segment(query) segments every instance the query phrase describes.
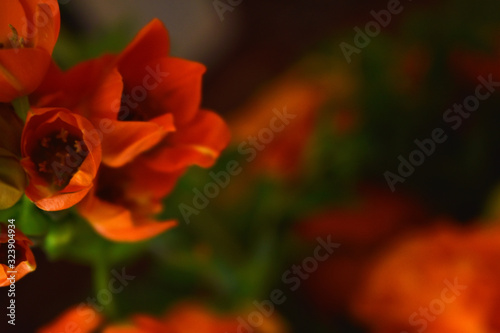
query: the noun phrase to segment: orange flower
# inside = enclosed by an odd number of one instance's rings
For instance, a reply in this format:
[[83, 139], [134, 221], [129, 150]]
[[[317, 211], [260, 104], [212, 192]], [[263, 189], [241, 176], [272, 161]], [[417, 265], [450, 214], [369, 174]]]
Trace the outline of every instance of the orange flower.
[[[34, 256], [30, 248], [31, 242], [20, 230], [6, 226], [5, 224], [0, 224], [0, 287], [8, 286], [10, 282], [9, 278], [13, 275], [15, 276], [15, 281], [17, 281], [27, 274], [35, 270], [36, 268], [36, 264]], [[15, 241], [14, 245], [15, 257], [15, 263], [12, 267], [9, 261], [13, 259], [9, 256], [9, 250], [11, 250], [9, 240], [12, 238], [8, 235], [14, 235], [13, 238]], [[18, 273], [7, 273], [10, 271], [15, 271]]]
[[[146, 315], [135, 315], [129, 323], [113, 324], [107, 326], [101, 331], [105, 333], [218, 333], [223, 332], [232, 333], [240, 332], [239, 314], [229, 314], [223, 315], [212, 311], [201, 305], [194, 303], [181, 303], [173, 308], [162, 318], [157, 318]], [[42, 333], [76, 331], [83, 333], [91, 333], [96, 331], [103, 322], [103, 317], [98, 314], [92, 307], [80, 305], [82, 306], [71, 308], [51, 323], [38, 330], [38, 333]], [[261, 325], [253, 329], [253, 333], [287, 333], [288, 329], [277, 314], [270, 317], [266, 317]]]
[[229, 132], [223, 120], [215, 113], [200, 110], [201, 92], [201, 81], [205, 68], [201, 64], [168, 56], [169, 48], [168, 32], [159, 20], [155, 19], [145, 27], [119, 56], [106, 55], [98, 59], [85, 62], [63, 74], [53, 65], [43, 84], [32, 99], [37, 106], [60, 106], [69, 108], [89, 119], [102, 134], [103, 163], [112, 167], [119, 167], [128, 163], [141, 154], [154, 148], [147, 159], [155, 169], [166, 171], [178, 170], [196, 164], [205, 167], [211, 166], [229, 140]]
[[0, 13], [0, 102], [10, 102], [18, 97], [27, 95], [37, 88], [45, 75], [51, 59], [51, 55], [59, 33], [60, 25], [60, 17], [58, 4], [56, 0], [10, 0], [2, 2]]
[[95, 332], [103, 320], [102, 316], [100, 315], [90, 306], [81, 305], [70, 308], [53, 321], [37, 331], [38, 333], [69, 332], [90, 333]]
[[[95, 187], [78, 208], [80, 212], [101, 235], [117, 241], [136, 241], [151, 237], [171, 227], [175, 221], [154, 222], [153, 215], [161, 210], [161, 198], [170, 192], [177, 179], [189, 165], [198, 165], [204, 167], [211, 166], [229, 141], [229, 131], [223, 120], [215, 113], [200, 109], [202, 75], [205, 69], [201, 64], [168, 56], [169, 42], [167, 31], [160, 21], [156, 19], [145, 27], [124, 51], [118, 56], [106, 55], [100, 58], [83, 63], [64, 73], [52, 64], [42, 86], [32, 96], [31, 101], [39, 107], [56, 106], [68, 108], [91, 121], [98, 132], [102, 145], [102, 160], [104, 167], [95, 183]], [[120, 168], [113, 171], [107, 167]]]
[[345, 306], [360, 287], [369, 265], [380, 247], [395, 237], [410, 230], [426, 219], [422, 207], [414, 198], [400, 194], [396, 196], [389, 189], [374, 187], [366, 187], [361, 190], [358, 198], [353, 202], [345, 203], [341, 206], [326, 209], [308, 217], [297, 226], [296, 233], [303, 239], [313, 242], [319, 237], [323, 238], [329, 235], [342, 245], [337, 251], [318, 266], [318, 270], [304, 282], [304, 295], [313, 302], [321, 312], [326, 314], [337, 313], [345, 310]]
[[[306, 146], [311, 138], [318, 113], [318, 109], [325, 100], [325, 94], [315, 83], [306, 81], [293, 75], [288, 75], [280, 79], [263, 93], [258, 95], [246, 106], [234, 113], [240, 116], [232, 123], [231, 127], [235, 134], [235, 142], [241, 142], [240, 150], [245, 152], [251, 149], [255, 152], [256, 160], [253, 165], [255, 169], [277, 175], [293, 176], [299, 171], [303, 160]], [[267, 142], [269, 135], [262, 134], [263, 140], [259, 139], [260, 132], [265, 128], [272, 130], [274, 134], [271, 141]], [[279, 116], [277, 121], [273, 121], [278, 112], [285, 115], [282, 121]], [[252, 136], [257, 140], [257, 144], [249, 143]], [[249, 160], [252, 156], [249, 152], [246, 156]]]
[[0, 133], [2, 133], [0, 140], [0, 209], [6, 209], [11, 207], [19, 200], [23, 193], [27, 182], [25, 173], [20, 163], [20, 145], [21, 135], [23, 128], [23, 122], [17, 117], [12, 109], [9, 105], [0, 104]]
[[231, 318], [225, 318], [209, 311], [201, 306], [189, 304], [182, 304], [173, 309], [163, 318], [159, 320], [150, 316], [142, 315], [138, 315], [133, 318], [133, 322], [137, 327], [146, 332], [168, 332], [183, 333], [192, 332], [207, 333], [230, 332], [236, 332], [237, 326], [236, 321]]
[[[167, 313], [163, 318], [159, 319], [145, 315], [137, 315], [132, 318], [132, 323], [123, 325], [114, 325], [106, 328], [102, 333], [161, 333], [165, 332], [172, 333], [219, 333], [221, 332], [234, 333], [248, 330], [245, 328], [240, 328], [240, 323], [238, 319], [241, 316], [237, 314], [228, 314], [224, 315], [213, 312], [201, 305], [194, 303], [183, 303], [176, 306]], [[259, 327], [253, 328], [251, 332], [258, 333], [286, 333], [288, 331], [276, 314], [272, 316], [264, 319], [263, 323]]]
[[373, 269], [367, 276], [367, 282], [354, 304], [354, 312], [376, 332], [425, 331], [431, 333], [499, 332], [500, 328], [499, 312], [500, 290], [498, 283], [500, 276], [498, 265], [500, 257], [500, 230], [498, 226], [490, 228], [457, 228], [445, 224], [425, 231], [394, 244], [375, 264]]
[[[334, 110], [333, 116], [338, 118], [337, 113], [344, 113], [345, 118], [355, 118], [349, 114], [353, 109], [351, 99], [358, 84], [350, 70], [346, 70], [343, 62], [325, 58], [317, 54], [311, 54], [292, 66], [287, 72], [275, 80], [253, 96], [247, 104], [233, 113], [237, 116], [229, 122], [234, 135], [234, 141], [238, 143], [239, 152], [243, 154], [248, 162], [252, 162], [252, 169], [280, 178], [292, 178], [298, 176], [302, 170], [308, 152], [307, 148], [313, 138], [314, 130], [319, 120], [324, 121], [323, 108], [330, 99], [334, 101], [327, 109]], [[343, 121], [340, 126], [347, 132], [354, 127], [354, 120]]]
[[77, 207], [80, 214], [87, 219], [97, 232], [106, 238], [116, 241], [139, 241], [153, 237], [174, 226], [177, 222], [170, 220], [158, 222], [153, 217], [162, 210], [162, 198], [170, 192], [179, 177], [179, 173], [162, 173], [148, 168], [139, 162], [135, 161], [121, 168], [110, 168], [103, 165], [100, 169], [94, 187], [83, 201]]
[[[176, 170], [195, 164], [205, 167], [212, 165], [229, 140], [229, 132], [223, 120], [215, 113], [200, 110], [202, 76], [206, 68], [198, 63], [168, 56], [169, 50], [169, 40], [167, 31], [161, 22], [155, 19], [139, 32], [137, 36], [117, 58], [118, 69], [123, 78], [124, 86], [119, 113], [117, 118], [121, 126], [130, 127], [126, 122], [139, 123], [156, 122], [163, 126], [165, 130], [170, 132], [152, 154], [148, 158], [157, 170], [168, 171]], [[122, 165], [133, 157], [120, 154], [121, 147], [111, 141], [109, 148], [110, 158], [104, 162], [112, 166]], [[155, 142], [149, 142], [136, 152], [145, 151], [154, 146]]]
[[44, 108], [40, 109], [31, 109], [28, 115], [23, 133], [21, 146], [23, 158], [21, 162], [29, 177], [29, 184], [26, 190], [26, 195], [41, 209], [51, 211], [66, 209], [78, 203], [88, 192], [92, 186], [101, 160], [101, 149], [99, 140], [95, 137], [95, 129], [88, 120], [63, 108]]

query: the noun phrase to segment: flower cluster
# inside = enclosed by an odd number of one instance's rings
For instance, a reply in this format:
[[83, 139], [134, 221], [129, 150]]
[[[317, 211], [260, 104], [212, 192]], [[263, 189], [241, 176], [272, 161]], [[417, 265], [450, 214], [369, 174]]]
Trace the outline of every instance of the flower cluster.
[[[60, 0], [8, 0], [0, 4], [0, 292], [10, 297], [6, 322], [24, 332], [129, 333], [133, 332], [208, 333], [367, 332], [376, 333], [430, 332], [441, 333], [500, 333], [500, 172], [500, 112], [500, 69], [498, 65], [500, 20], [493, 13], [500, 11], [500, 1], [488, 0], [472, 12], [458, 0], [409, 11], [375, 41], [373, 28], [389, 19], [389, 8], [371, 11], [377, 19], [356, 30], [354, 41], [360, 54], [348, 64], [338, 46], [352, 39], [352, 32], [330, 34], [318, 13], [329, 13], [336, 5], [315, 6], [310, 13], [319, 29], [308, 29], [292, 17], [303, 13], [304, 6], [289, 3], [290, 31], [284, 15], [267, 30], [253, 29], [255, 7], [241, 6], [242, 28], [229, 35], [234, 51], [210, 53], [224, 35], [212, 34], [209, 16], [218, 14], [198, 1], [184, 1], [181, 9], [171, 1], [137, 2], [126, 7], [178, 16], [172, 42], [161, 20], [153, 19], [133, 37], [134, 15], [124, 17], [105, 1], [77, 1], [59, 9]], [[203, 64], [171, 56], [170, 44], [184, 52], [213, 61], [203, 99], [228, 116], [227, 124], [216, 112], [202, 108], [202, 80], [206, 70]], [[288, 30], [295, 44], [276, 48], [271, 39]], [[201, 29], [191, 29], [189, 16], [194, 15]], [[99, 20], [107, 31], [88, 29]], [[115, 29], [107, 24], [116, 19], [126, 24]], [[357, 45], [374, 39], [369, 48]]]
[[211, 166], [228, 143], [230, 135], [226, 124], [216, 113], [201, 108], [201, 82], [205, 67], [198, 63], [169, 56], [169, 34], [161, 22], [155, 19], [145, 26], [119, 55], [109, 54], [81, 63], [66, 71], [61, 70], [52, 58], [52, 53], [58, 37], [61, 22], [57, 0], [14, 0], [2, 5], [0, 17], [0, 128], [2, 135], [0, 142], [0, 209], [8, 209], [17, 203], [23, 194], [40, 209], [46, 211], [60, 211], [75, 207], [78, 213], [87, 220], [97, 233], [110, 240], [128, 242], [146, 240], [174, 226], [175, 220], [156, 221], [155, 216], [163, 210], [163, 200], [172, 190], [178, 179], [189, 166], [196, 165], [203, 167]]

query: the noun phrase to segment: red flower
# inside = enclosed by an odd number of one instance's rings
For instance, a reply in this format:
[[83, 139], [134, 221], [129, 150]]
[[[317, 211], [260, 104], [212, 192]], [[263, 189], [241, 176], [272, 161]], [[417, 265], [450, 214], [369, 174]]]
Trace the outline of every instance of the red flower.
[[[279, 178], [294, 178], [300, 175], [307, 163], [308, 148], [314, 138], [314, 131], [319, 121], [330, 121], [331, 116], [325, 117], [325, 110], [334, 111], [334, 116], [338, 118], [337, 113], [343, 112], [348, 120], [342, 119], [343, 124], [339, 124], [341, 128], [347, 132], [353, 128], [356, 120], [351, 113], [355, 109], [351, 100], [357, 88], [358, 84], [351, 70], [347, 70], [343, 64], [316, 54], [311, 54], [292, 66], [282, 75], [252, 97], [248, 103], [234, 113], [237, 117], [231, 121], [231, 128], [234, 135], [234, 141], [239, 143], [238, 149], [245, 154], [248, 161], [252, 161], [251, 169]], [[330, 105], [325, 109], [326, 103], [331, 100], [336, 101]]]
[[104, 164], [93, 189], [78, 208], [80, 212], [100, 234], [115, 241], [135, 241], [149, 238], [173, 226], [175, 221], [154, 222], [153, 216], [160, 211], [162, 198], [169, 193], [176, 181], [189, 165], [211, 166], [229, 141], [230, 135], [225, 122], [215, 113], [200, 109], [202, 75], [205, 69], [201, 64], [168, 56], [169, 46], [167, 31], [160, 21], [155, 19], [145, 27], [124, 51], [118, 56], [107, 55], [81, 64], [63, 74], [55, 65], [51, 67], [42, 85], [33, 96], [32, 101], [38, 106], [59, 106], [68, 108], [90, 120], [94, 125], [101, 139]]
[[81, 64], [65, 73], [61, 72], [53, 65], [44, 83], [36, 93], [33, 100], [37, 106], [59, 106], [68, 108], [88, 118], [100, 132], [102, 136], [103, 163], [112, 167], [119, 167], [128, 163], [141, 154], [154, 148], [156, 149], [147, 156], [156, 169], [168, 172], [181, 169], [194, 164], [206, 167], [211, 166], [229, 140], [229, 132], [223, 120], [213, 112], [200, 110], [201, 92], [201, 81], [205, 68], [201, 64], [168, 56], [169, 48], [169, 39], [166, 29], [160, 21], [155, 19], [143, 29], [124, 51], [118, 56], [107, 55]]
[[376, 332], [424, 331], [431, 333], [499, 332], [500, 328], [499, 312], [500, 296], [498, 262], [500, 258], [500, 231], [499, 227], [485, 228], [459, 228], [446, 224], [423, 231], [392, 245], [390, 249], [374, 263], [373, 268], [367, 275], [366, 284], [355, 301], [353, 309], [356, 315], [369, 325]]
[[88, 192], [92, 186], [101, 160], [101, 148], [98, 141], [94, 136], [95, 130], [91, 123], [84, 118], [65, 109], [59, 108], [45, 108], [41, 109], [32, 109], [28, 115], [23, 133], [21, 146], [23, 158], [21, 162], [29, 177], [29, 184], [26, 190], [26, 195], [41, 209], [51, 211], [66, 209], [78, 203]]
[[50, 63], [52, 51], [54, 47], [59, 33], [60, 23], [60, 18], [57, 0], [10, 0], [2, 2], [0, 13], [0, 102], [10, 102], [16, 98], [30, 93], [38, 87], [42, 80]]
[[[0, 287], [8, 286], [10, 282], [9, 278], [13, 275], [15, 276], [15, 281], [17, 281], [27, 274], [35, 270], [36, 268], [36, 264], [34, 256], [30, 248], [31, 242], [21, 231], [14, 228], [10, 228], [4, 224], [0, 224]], [[9, 256], [9, 250], [11, 250], [9, 240], [12, 238], [8, 235], [13, 235], [14, 242], [15, 259]], [[14, 267], [11, 267], [9, 260], [15, 260]], [[7, 273], [10, 271], [15, 271], [18, 273]]]
[[[120, 110], [118, 117], [118, 122], [134, 122], [168, 121], [163, 125], [173, 125], [176, 130], [169, 133], [149, 158], [154, 159], [152, 163], [157, 170], [168, 171], [177, 170], [195, 164], [205, 167], [211, 166], [229, 140], [229, 132], [226, 125], [217, 114], [207, 111], [200, 111], [201, 91], [201, 82], [205, 67], [201, 64], [168, 56], [169, 50], [169, 41], [167, 31], [160, 21], [155, 19], [143, 29], [117, 59], [118, 69], [124, 80], [124, 87]], [[133, 157], [116, 154], [105, 163], [114, 166], [121, 165]], [[111, 152], [117, 152], [120, 146], [109, 147]]]
[[[235, 142], [241, 142], [239, 148], [246, 151], [253, 149], [256, 153], [256, 161], [251, 164], [253, 169], [281, 177], [286, 176], [291, 177], [297, 175], [301, 169], [307, 146], [312, 135], [319, 109], [325, 100], [325, 94], [316, 83], [307, 81], [292, 75], [287, 75], [279, 80], [262, 93], [257, 95], [250, 103], [234, 113], [240, 116], [232, 122], [231, 128], [235, 134]], [[265, 128], [274, 132], [269, 142], [258, 139]], [[252, 136], [258, 140], [255, 145], [249, 143]], [[280, 113], [284, 116], [276, 116]], [[267, 134], [264, 140], [268, 140]]]

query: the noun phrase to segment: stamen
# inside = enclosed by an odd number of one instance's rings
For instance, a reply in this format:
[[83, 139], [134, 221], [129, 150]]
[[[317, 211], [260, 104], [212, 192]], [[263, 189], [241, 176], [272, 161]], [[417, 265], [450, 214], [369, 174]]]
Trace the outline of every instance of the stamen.
[[83, 148], [81, 142], [82, 141], [75, 141], [74, 148], [75, 146], [76, 153], [78, 153], [83, 152]]
[[50, 137], [44, 137], [41, 142], [41, 146], [47, 148], [49, 148], [49, 143], [51, 139]]
[[56, 138], [63, 139], [61, 140], [65, 143], [67, 142], [67, 138], [69, 133], [67, 130], [63, 129], [62, 128], [60, 134], [57, 135]]
[[44, 162], [38, 163], [39, 170], [40, 172], [49, 173], [49, 170], [47, 168], [47, 161], [42, 161]]
[[26, 44], [26, 42], [22, 36], [19, 36], [19, 34], [15, 27], [10, 24], [9, 25], [10, 30], [11, 28], [12, 34], [9, 38], [10, 41], [13, 48], [24, 48]]
[[9, 24], [8, 25], [11, 30], [13, 34], [13, 38], [16, 40], [20, 39], [19, 38], [19, 35], [16, 29], [13, 25]]

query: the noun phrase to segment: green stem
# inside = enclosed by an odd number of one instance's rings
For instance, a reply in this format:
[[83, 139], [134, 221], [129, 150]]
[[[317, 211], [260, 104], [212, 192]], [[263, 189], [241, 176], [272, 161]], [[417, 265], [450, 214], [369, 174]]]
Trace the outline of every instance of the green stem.
[[19, 217], [16, 222], [20, 230], [33, 241], [35, 246], [38, 245], [42, 242], [48, 231], [47, 217], [36, 207], [26, 195], [23, 195], [20, 200], [18, 213]]
[[16, 113], [20, 118], [23, 122], [25, 122], [30, 106], [29, 100], [27, 96], [23, 96], [18, 98], [13, 101], [12, 100], [12, 104]]
[[29, 218], [29, 211], [31, 208], [31, 202], [27, 197], [26, 195], [23, 195], [20, 200], [21, 202], [21, 208], [20, 215], [19, 219], [23, 221], [26, 219], [27, 221]]
[[[114, 300], [115, 295], [111, 293], [109, 289], [110, 271], [105, 258], [97, 258], [94, 262], [93, 269], [93, 274], [94, 286], [95, 298], [99, 301], [97, 309], [99, 309], [99, 307], [103, 307], [103, 311], [106, 317], [115, 319], [117, 312]], [[104, 294], [111, 295], [111, 301], [107, 304], [103, 304], [99, 302], [100, 294]]]

